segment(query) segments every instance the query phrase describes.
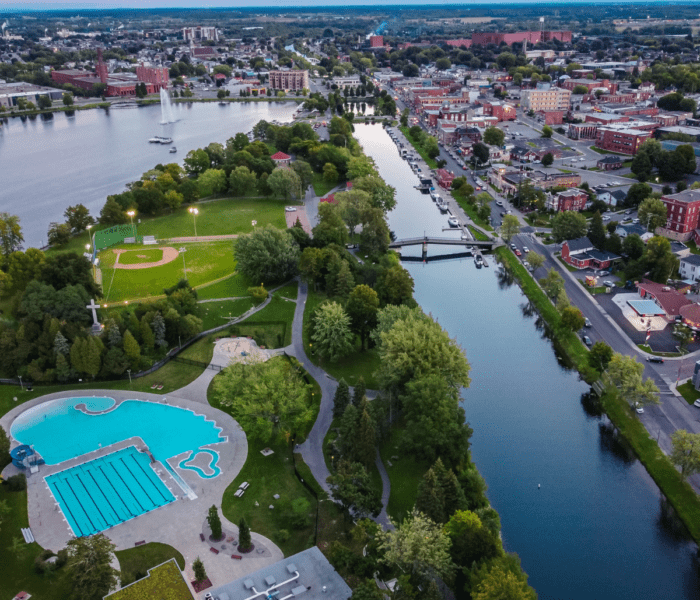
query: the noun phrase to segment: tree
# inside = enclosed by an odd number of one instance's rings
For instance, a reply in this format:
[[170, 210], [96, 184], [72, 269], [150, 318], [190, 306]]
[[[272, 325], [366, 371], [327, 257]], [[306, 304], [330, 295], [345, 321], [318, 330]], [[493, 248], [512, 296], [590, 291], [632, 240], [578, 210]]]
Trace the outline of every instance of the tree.
[[112, 589], [116, 587], [119, 572], [110, 566], [115, 546], [102, 532], [91, 536], [75, 538], [68, 541], [67, 545], [68, 557], [66, 569], [70, 576], [74, 595], [79, 600], [97, 600], [103, 598]]
[[676, 324], [673, 329], [673, 336], [679, 341], [681, 353], [683, 353], [688, 343], [694, 339], [695, 333], [688, 327], [684, 325], [680, 324]]
[[606, 240], [606, 232], [600, 212], [596, 211], [592, 218], [588, 229], [587, 236], [591, 242], [597, 249], [602, 250], [604, 249]]
[[184, 195], [172, 189], [165, 192], [163, 196], [163, 204], [172, 210], [178, 209], [184, 200]]
[[221, 520], [218, 514], [218, 510], [216, 506], [212, 505], [208, 511], [207, 517], [207, 521], [212, 533], [211, 534], [213, 540], [221, 540], [223, 537]]
[[424, 475], [419, 484], [416, 497], [415, 508], [436, 523], [444, 523], [446, 519], [445, 516], [444, 495], [436, 474], [434, 469], [430, 468]]
[[520, 232], [520, 223], [518, 219], [515, 215], [505, 215], [502, 222], [500, 230], [501, 236], [506, 242], [510, 242], [511, 239]]
[[640, 222], [646, 225], [648, 231], [654, 231], [659, 227], [665, 227], [667, 222], [667, 210], [663, 202], [659, 199], [650, 196], [639, 204], [638, 215]]
[[552, 220], [552, 235], [556, 242], [560, 243], [566, 240], [571, 240], [583, 237], [586, 233], [588, 224], [584, 215], [578, 212], [572, 211], [565, 211], [556, 215]]
[[611, 383], [617, 387], [621, 397], [629, 402], [631, 406], [652, 404], [659, 404], [658, 389], [650, 378], [643, 380], [642, 376], [644, 368], [643, 364], [638, 362], [634, 356], [626, 356], [615, 352], [608, 366], [607, 373]]
[[401, 266], [397, 264], [383, 272], [378, 279], [377, 287], [379, 296], [383, 303], [397, 305], [410, 301], [413, 297], [414, 284], [413, 279], [408, 271]]
[[551, 152], [547, 152], [542, 158], [542, 163], [544, 167], [549, 167], [553, 164], [554, 160], [554, 156]]
[[481, 580], [472, 596], [473, 600], [536, 600], [537, 596], [534, 590], [528, 585], [526, 580], [512, 572], [498, 566], [491, 569], [485, 577]]
[[365, 467], [360, 462], [351, 462], [344, 459], [338, 462], [335, 473], [326, 479], [331, 488], [334, 499], [340, 502], [344, 509], [357, 518], [363, 518], [371, 515], [376, 517], [381, 512], [382, 506], [381, 498], [373, 488], [371, 479]]
[[269, 225], [263, 228], [258, 228], [250, 234], [241, 235], [234, 244], [234, 253], [238, 263], [238, 269], [253, 282], [272, 283], [279, 281], [285, 281], [295, 276], [297, 272], [300, 253], [299, 247], [289, 233]]
[[486, 163], [489, 159], [490, 153], [488, 148], [484, 143], [478, 142], [472, 146], [472, 152], [473, 156], [478, 160], [478, 164], [482, 164]]
[[372, 579], [368, 579], [363, 581], [355, 587], [349, 600], [383, 600], [384, 596], [377, 586], [376, 582]]
[[646, 242], [646, 251], [644, 255], [644, 262], [649, 272], [649, 278], [654, 281], [660, 283], [665, 283], [677, 269], [679, 261], [672, 252], [669, 240], [664, 237], [656, 236]]
[[327, 358], [333, 363], [353, 351], [352, 340], [353, 336], [350, 327], [350, 318], [341, 305], [335, 302], [321, 305], [315, 313], [313, 333], [311, 337], [320, 356]]
[[199, 193], [202, 198], [209, 196], [213, 194], [218, 194], [226, 190], [227, 186], [227, 181], [225, 171], [222, 169], [208, 169], [199, 175], [198, 182]]
[[546, 259], [541, 255], [532, 251], [527, 254], [527, 261], [531, 268], [533, 273], [543, 265]]
[[684, 430], [677, 430], [672, 435], [672, 450], [670, 455], [670, 459], [672, 463], [681, 469], [681, 475], [684, 479], [700, 471], [700, 434], [694, 434]]
[[370, 256], [380, 256], [386, 254], [388, 250], [390, 242], [390, 233], [386, 221], [383, 210], [379, 208], [369, 207], [361, 211], [361, 218], [362, 230], [360, 234], [360, 242], [359, 246], [361, 251]]
[[140, 363], [141, 357], [140, 347], [137, 341], [131, 332], [127, 329], [124, 335], [124, 339], [123, 343], [124, 353], [131, 363], [133, 369], [137, 369]]
[[88, 225], [92, 225], [94, 223], [94, 219], [90, 215], [88, 210], [83, 204], [76, 204], [78, 205], [68, 207], [64, 212], [64, 216], [67, 220], [67, 223], [70, 227], [72, 232], [76, 234], [86, 230]]
[[229, 177], [229, 187], [233, 196], [243, 196], [255, 190], [257, 179], [256, 174], [250, 171], [248, 167], [244, 166], [239, 166], [232, 171]]
[[602, 372], [606, 370], [609, 363], [613, 356], [613, 352], [612, 348], [602, 341], [596, 341], [593, 345], [590, 350], [588, 357], [589, 364], [594, 368]]
[[50, 97], [49, 96], [44, 94], [37, 97], [37, 104], [39, 108], [40, 109], [44, 110], [49, 108], [52, 106], [52, 102]]
[[128, 222], [128, 218], [124, 210], [116, 200], [112, 197], [109, 196], [101, 211], [99, 221], [101, 224], [110, 225], [122, 224]]
[[654, 190], [647, 183], [635, 183], [629, 189], [625, 201], [628, 206], [636, 207], [645, 199], [651, 196]]
[[553, 131], [551, 127], [546, 125], [543, 127], [542, 134], [542, 138], [551, 138], [553, 133]]
[[448, 384], [445, 378], [437, 374], [431, 374], [411, 380], [406, 386], [406, 390], [402, 397], [406, 427], [402, 443], [404, 453], [432, 461], [441, 456], [449, 465], [458, 464], [462, 457], [468, 455], [469, 441], [472, 431], [465, 423], [464, 409], [459, 405], [460, 399], [458, 387]]
[[302, 190], [307, 188], [312, 183], [314, 174], [312, 169], [309, 163], [302, 160], [295, 160], [291, 165], [291, 167], [298, 176], [301, 182]]
[[268, 176], [267, 183], [272, 190], [274, 195], [287, 199], [293, 196], [301, 196], [301, 181], [298, 175], [292, 170], [288, 168], [278, 167]]
[[207, 579], [206, 571], [203, 563], [199, 557], [197, 556], [192, 564], [193, 572], [195, 581], [199, 583]]
[[349, 387], [343, 378], [341, 378], [336, 389], [333, 402], [333, 418], [337, 419], [341, 418], [346, 408], [350, 402], [350, 396]]
[[337, 169], [335, 165], [331, 163], [326, 163], [323, 167], [323, 179], [327, 182], [332, 184], [336, 184], [338, 182], [339, 174]]
[[373, 289], [366, 285], [357, 285], [350, 294], [346, 307], [347, 314], [350, 319], [350, 326], [352, 331], [360, 337], [362, 350], [365, 350], [365, 343], [368, 338], [370, 332], [376, 327], [377, 321], [377, 314], [379, 306], [379, 300], [377, 294]]
[[418, 318], [408, 315], [403, 318], [398, 318], [387, 331], [381, 331], [379, 349], [381, 365], [378, 374], [383, 387], [387, 389], [394, 386], [403, 386], [412, 380], [433, 375], [440, 375], [452, 387], [468, 387], [470, 383], [469, 373], [470, 367], [462, 349], [447, 333], [440, 325], [427, 316]]
[[477, 514], [468, 510], [458, 510], [450, 518], [444, 528], [452, 543], [451, 555], [454, 562], [459, 566], [469, 567], [475, 562], [498, 557], [502, 552], [498, 537], [485, 527]]
[[639, 259], [644, 253], [645, 249], [645, 245], [640, 236], [636, 234], [632, 234], [625, 237], [622, 243], [623, 252], [631, 259], [634, 260]]
[[0, 215], [0, 244], [2, 247], [2, 254], [7, 259], [11, 253], [22, 249], [22, 244], [24, 240], [20, 224], [20, 220], [18, 216], [9, 214], [3, 211]]
[[49, 245], [59, 247], [65, 245], [71, 239], [71, 227], [66, 223], [51, 222], [49, 227], [47, 237]]
[[69, 93], [64, 93], [62, 96], [62, 100], [64, 105], [67, 106], [72, 106], [74, 102], [73, 94]]
[[490, 126], [485, 129], [483, 136], [483, 141], [485, 144], [502, 147], [505, 139], [505, 132], [498, 128], [493, 126]]
[[280, 359], [273, 359], [266, 362], [251, 357], [246, 364], [240, 363], [230, 365], [223, 370], [214, 383], [214, 390], [220, 403], [229, 409], [231, 414], [241, 425], [249, 437], [265, 442], [278, 438], [284, 439], [297, 431], [301, 431], [313, 417], [309, 402], [309, 386], [305, 384], [292, 365]]
[[546, 294], [551, 298], [557, 298], [562, 290], [563, 291], [565, 286], [563, 277], [552, 267], [549, 270], [546, 277], [539, 280], [539, 282]]
[[380, 560], [385, 563], [394, 565], [404, 571], [422, 578], [436, 574], [444, 578], [449, 577], [454, 572], [454, 566], [450, 557], [450, 539], [441, 526], [435, 523], [420, 512], [414, 510], [399, 526], [392, 530], [378, 532], [379, 549], [385, 553]]
[[244, 551], [248, 550], [252, 548], [252, 542], [250, 529], [244, 517], [243, 516], [239, 522], [239, 540], [238, 549]]
[[632, 159], [631, 170], [637, 177], [640, 182], [645, 182], [651, 177], [653, 166], [648, 153], [640, 149], [636, 156]]
[[577, 331], [584, 327], [584, 319], [583, 315], [579, 309], [572, 306], [568, 306], [561, 311], [561, 321], [563, 325], [572, 331]]
[[442, 71], [447, 70], [451, 68], [452, 64], [449, 58], [447, 57], [441, 57], [436, 60], [435, 65], [437, 69]]
[[189, 151], [183, 162], [184, 162], [185, 171], [190, 175], [198, 176], [199, 175], [211, 167], [211, 161], [209, 156], [205, 150], [201, 149]]

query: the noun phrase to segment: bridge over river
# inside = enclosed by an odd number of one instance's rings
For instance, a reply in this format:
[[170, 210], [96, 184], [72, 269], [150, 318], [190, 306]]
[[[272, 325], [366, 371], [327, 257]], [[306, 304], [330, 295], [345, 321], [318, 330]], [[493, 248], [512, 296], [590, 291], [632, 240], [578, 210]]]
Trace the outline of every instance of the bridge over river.
[[422, 237], [400, 239], [392, 242], [388, 247], [396, 249], [406, 246], [421, 245], [425, 244], [465, 246], [474, 247], [491, 250], [496, 245], [500, 245], [503, 243], [498, 240], [479, 241], [470, 239], [446, 238], [424, 236]]

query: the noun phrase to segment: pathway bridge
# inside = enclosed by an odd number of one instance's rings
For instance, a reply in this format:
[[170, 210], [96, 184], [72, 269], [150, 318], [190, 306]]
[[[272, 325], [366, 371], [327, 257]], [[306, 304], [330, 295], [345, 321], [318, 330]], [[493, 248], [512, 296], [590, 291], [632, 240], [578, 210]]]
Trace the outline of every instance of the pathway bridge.
[[394, 249], [406, 246], [430, 244], [441, 245], [450, 245], [476, 247], [490, 250], [496, 245], [502, 244], [497, 240], [479, 241], [471, 239], [446, 238], [423, 236], [424, 237], [409, 238], [397, 240], [390, 243], [389, 247]]

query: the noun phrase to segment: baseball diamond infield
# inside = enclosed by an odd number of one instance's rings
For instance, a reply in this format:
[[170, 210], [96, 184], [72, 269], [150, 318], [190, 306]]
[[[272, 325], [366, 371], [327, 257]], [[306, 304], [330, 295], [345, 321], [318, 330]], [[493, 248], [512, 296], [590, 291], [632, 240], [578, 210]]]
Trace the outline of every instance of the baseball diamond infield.
[[162, 257], [159, 261], [130, 264], [123, 264], [119, 262], [119, 255], [128, 252], [138, 252], [138, 250], [118, 249], [113, 249], [113, 251], [117, 256], [113, 268], [118, 269], [145, 269], [160, 266], [171, 262], [177, 258], [179, 254], [175, 248], [169, 247], [159, 247], [158, 249], [162, 251]]

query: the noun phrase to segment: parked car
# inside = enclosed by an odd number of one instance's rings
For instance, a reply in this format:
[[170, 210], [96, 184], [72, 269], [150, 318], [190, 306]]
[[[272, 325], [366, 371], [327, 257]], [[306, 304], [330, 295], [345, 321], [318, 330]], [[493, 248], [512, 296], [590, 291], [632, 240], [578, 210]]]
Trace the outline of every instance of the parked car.
[[610, 216], [608, 215], [606, 215], [602, 217], [602, 221], [608, 221], [610, 220]]
[[516, 248], [514, 252], [518, 257], [522, 256], [522, 254], [520, 250]]
[[699, 399], [694, 402], [694, 406], [698, 407], [699, 409], [700, 407], [700, 399]]
[[639, 414], [643, 414], [644, 412], [644, 408], [637, 402], [635, 402], [635, 411]]
[[289, 206], [285, 207], [285, 212], [296, 212], [296, 207], [292, 206]]
[[603, 285], [610, 288], [614, 287], [614, 283], [608, 280], [604, 280], [606, 281], [603, 281]]
[[516, 245], [513, 243], [511, 243], [510, 246], [511, 250], [515, 250], [516, 249]]
[[582, 340], [587, 347], [591, 347], [592, 346], [592, 342], [590, 338], [586, 335], [584, 335], [583, 337], [582, 335]]
[[503, 202], [500, 200], [496, 200], [495, 204], [498, 206], [503, 206]]
[[664, 359], [662, 357], [656, 356], [649, 356], [651, 357], [647, 357], [646, 359], [648, 362], [657, 363], [664, 363]]
[[523, 250], [525, 253], [529, 253], [529, 248], [527, 246], [523, 246]]

